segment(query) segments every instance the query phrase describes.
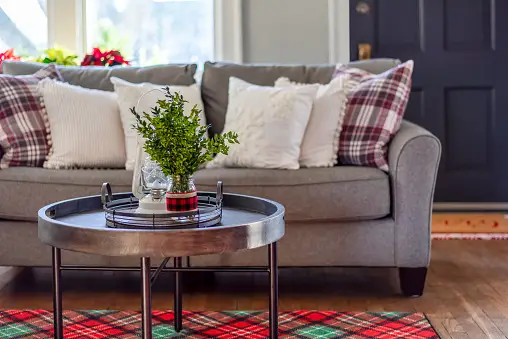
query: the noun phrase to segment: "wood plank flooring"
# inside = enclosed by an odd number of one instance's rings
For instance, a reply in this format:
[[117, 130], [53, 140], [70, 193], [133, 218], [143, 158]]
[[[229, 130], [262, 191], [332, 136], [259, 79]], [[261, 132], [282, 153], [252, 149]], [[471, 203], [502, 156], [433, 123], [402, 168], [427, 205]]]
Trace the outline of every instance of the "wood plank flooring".
[[[448, 240], [433, 242], [431, 263], [424, 296], [420, 298], [405, 298], [399, 295], [397, 275], [396, 270], [350, 268], [282, 270], [280, 274], [280, 310], [311, 309], [349, 311], [399, 311], [425, 312], [442, 338], [465, 339], [508, 338], [508, 256], [508, 241], [482, 241]], [[64, 272], [64, 309], [140, 309], [138, 273], [85, 272]], [[186, 285], [184, 297], [184, 308], [190, 310], [251, 310], [267, 308], [267, 276], [255, 274], [216, 274], [215, 282], [202, 281]], [[52, 308], [51, 273], [49, 269], [26, 269], [0, 291], [0, 309]], [[164, 272], [154, 286], [153, 307], [157, 309], [172, 309], [172, 275]]]

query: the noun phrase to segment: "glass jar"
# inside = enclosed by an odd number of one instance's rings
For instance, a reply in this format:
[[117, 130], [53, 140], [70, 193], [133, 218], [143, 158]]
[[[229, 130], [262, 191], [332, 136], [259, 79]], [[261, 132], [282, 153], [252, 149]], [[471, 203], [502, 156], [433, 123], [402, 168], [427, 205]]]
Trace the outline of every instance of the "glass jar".
[[192, 176], [175, 175], [171, 177], [166, 193], [166, 210], [169, 212], [183, 212], [196, 211], [198, 208], [198, 200], [197, 191]]
[[151, 160], [151, 159], [148, 155], [142, 164], [141, 171], [141, 182], [143, 191], [149, 191], [153, 189], [159, 190], [163, 189], [165, 194], [169, 182], [169, 178], [166, 177], [157, 163]]

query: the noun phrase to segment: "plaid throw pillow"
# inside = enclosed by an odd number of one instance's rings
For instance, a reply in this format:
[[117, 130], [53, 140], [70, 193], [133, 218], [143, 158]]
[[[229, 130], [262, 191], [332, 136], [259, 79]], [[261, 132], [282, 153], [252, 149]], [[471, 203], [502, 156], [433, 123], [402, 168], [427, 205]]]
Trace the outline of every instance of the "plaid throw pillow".
[[381, 74], [377, 75], [358, 69], [341, 66], [337, 69], [334, 76], [349, 75], [353, 81], [357, 82], [349, 93], [344, 121], [340, 135], [338, 156], [340, 164], [375, 167], [388, 172], [387, 146], [400, 127], [408, 101], [411, 89], [413, 66], [413, 61], [411, 60]]
[[49, 126], [45, 108], [37, 89], [38, 82], [44, 78], [62, 79], [55, 65], [49, 65], [34, 74], [22, 76], [0, 75], [0, 146], [4, 154], [0, 161], [0, 168], [19, 166], [42, 167], [48, 153], [48, 142], [47, 138]]

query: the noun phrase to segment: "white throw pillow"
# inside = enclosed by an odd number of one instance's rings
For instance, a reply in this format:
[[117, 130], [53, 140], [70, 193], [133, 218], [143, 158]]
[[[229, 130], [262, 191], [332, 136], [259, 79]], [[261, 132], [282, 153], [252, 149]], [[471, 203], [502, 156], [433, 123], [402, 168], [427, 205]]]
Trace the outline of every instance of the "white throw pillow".
[[39, 84], [38, 89], [42, 96], [47, 111], [50, 133], [48, 139], [51, 148], [44, 167], [53, 169], [78, 167], [85, 168], [122, 168], [125, 164], [125, 148], [123, 131], [115, 93], [104, 91], [84, 88], [49, 79], [43, 79]]
[[229, 82], [229, 100], [226, 117], [224, 132], [233, 131], [238, 133], [239, 144], [232, 145], [228, 155], [219, 154], [206, 167], [239, 167], [285, 169], [298, 169], [300, 150], [301, 145], [312, 107], [319, 85], [306, 86], [299, 88], [290, 87], [286, 88], [261, 86], [255, 85], [231, 76]]
[[[115, 92], [118, 97], [118, 104], [120, 108], [120, 114], [124, 132], [127, 158], [125, 165], [127, 170], [133, 170], [135, 162], [137, 143], [137, 131], [132, 128], [136, 121], [134, 116], [129, 109], [136, 107], [136, 111], [140, 114], [143, 112], [150, 113], [152, 108], [156, 106], [157, 101], [165, 99], [165, 95], [161, 90], [167, 86], [145, 83], [135, 84], [116, 77], [111, 77], [111, 82], [113, 83]], [[200, 119], [202, 126], [206, 125], [206, 120], [204, 112], [204, 108], [199, 87], [196, 83], [189, 86], [168, 86], [171, 91], [180, 93], [187, 102], [184, 106], [185, 111], [188, 115], [196, 104], [201, 113]]]
[[[320, 85], [316, 96], [314, 100], [313, 107], [305, 133], [301, 148], [299, 162], [301, 167], [333, 167], [337, 161], [337, 155], [339, 144], [339, 139], [345, 114], [347, 99], [347, 94], [352, 84], [348, 75], [334, 78], [329, 84], [324, 85]], [[313, 85], [295, 83], [286, 78], [279, 78], [275, 83], [275, 87], [294, 87], [299, 88]]]

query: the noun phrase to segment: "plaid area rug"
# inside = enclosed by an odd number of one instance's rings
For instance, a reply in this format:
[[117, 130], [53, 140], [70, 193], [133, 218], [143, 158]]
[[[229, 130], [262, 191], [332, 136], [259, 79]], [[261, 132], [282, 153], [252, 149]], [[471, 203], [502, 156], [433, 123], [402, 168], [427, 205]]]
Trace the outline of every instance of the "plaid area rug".
[[[280, 338], [316, 339], [345, 338], [393, 339], [397, 338], [419, 339], [440, 338], [422, 313], [365, 313], [322, 311], [294, 311], [280, 313], [279, 322]], [[238, 338], [263, 339], [268, 337], [268, 312], [248, 312], [244, 311], [226, 312], [184, 312], [184, 330], [178, 334], [173, 330], [173, 313], [169, 311], [153, 311], [153, 339], [175, 338], [200, 339], [204, 338], [217, 339], [234, 339]], [[64, 311], [64, 338], [69, 339], [91, 339], [108, 338], [123, 339], [140, 337], [140, 312], [90, 310], [88, 311]], [[0, 339], [40, 339], [53, 337], [53, 323], [52, 312], [41, 310], [0, 310]]]

